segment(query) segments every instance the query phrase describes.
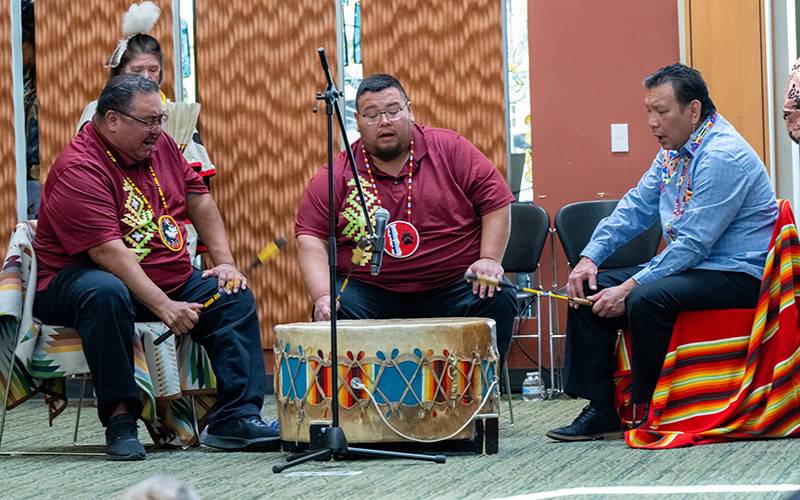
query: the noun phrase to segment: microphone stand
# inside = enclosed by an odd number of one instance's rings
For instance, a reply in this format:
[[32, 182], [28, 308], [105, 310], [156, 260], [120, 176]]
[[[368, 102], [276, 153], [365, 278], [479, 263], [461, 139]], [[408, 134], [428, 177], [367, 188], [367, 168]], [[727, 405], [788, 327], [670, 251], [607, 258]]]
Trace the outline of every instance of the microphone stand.
[[428, 455], [349, 447], [343, 430], [339, 424], [339, 405], [338, 396], [339, 390], [336, 307], [333, 299], [336, 295], [336, 227], [338, 218], [334, 210], [333, 128], [332, 117], [335, 110], [340, 130], [346, 144], [347, 158], [352, 171], [361, 207], [365, 217], [368, 239], [373, 245], [377, 238], [383, 238], [383, 235], [377, 235], [373, 230], [350, 144], [347, 138], [344, 122], [338, 103], [338, 98], [344, 95], [336, 89], [330, 71], [324, 48], [319, 48], [318, 53], [327, 84], [325, 94], [317, 93], [316, 100], [325, 102], [327, 126], [328, 161], [328, 194], [329, 228], [328, 249], [331, 307], [330, 331], [332, 391], [331, 398], [332, 420], [331, 424], [318, 429], [321, 439], [315, 439], [315, 430], [312, 425], [309, 451], [272, 467], [273, 473], [279, 473], [288, 468], [313, 460], [334, 460], [343, 458], [347, 455], [355, 455], [412, 459], [441, 463], [445, 463], [445, 455]]

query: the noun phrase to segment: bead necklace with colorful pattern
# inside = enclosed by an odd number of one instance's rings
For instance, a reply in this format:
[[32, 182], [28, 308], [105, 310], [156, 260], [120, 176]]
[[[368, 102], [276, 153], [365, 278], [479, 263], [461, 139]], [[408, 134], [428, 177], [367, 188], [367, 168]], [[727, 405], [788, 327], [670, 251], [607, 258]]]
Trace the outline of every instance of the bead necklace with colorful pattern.
[[[682, 170], [678, 180], [678, 195], [675, 202], [672, 221], [668, 222], [664, 228], [671, 241], [677, 238], [677, 232], [674, 227], [675, 223], [683, 217], [687, 206], [692, 197], [691, 180], [689, 173], [690, 155], [693, 155], [702, 143], [706, 135], [711, 129], [715, 123], [718, 115], [713, 113], [707, 117], [699, 130], [691, 135], [688, 147], [689, 153], [681, 155], [678, 151], [662, 151], [662, 173], [661, 192], [665, 192], [665, 187], [678, 169], [678, 165], [682, 164]], [[680, 188], [685, 182], [685, 186], [681, 194]]]
[[[177, 223], [171, 215], [169, 215], [169, 210], [163, 190], [152, 165], [152, 161], [148, 165], [149, 171], [155, 183], [165, 213], [158, 218], [157, 226], [159, 237], [166, 247], [172, 251], [177, 252], [183, 249], [184, 244], [183, 235]], [[125, 183], [134, 191], [135, 191], [144, 202], [154, 217], [155, 211], [147, 198], [130, 177], [125, 172], [121, 167], [120, 170], [125, 178]], [[118, 162], [110, 150], [106, 150], [106, 154], [115, 165], [119, 166]]]
[[[419, 233], [412, 222], [412, 197], [414, 165], [414, 141], [412, 140], [409, 147], [408, 170], [406, 185], [406, 203], [405, 212], [407, 221], [394, 221], [388, 224], [384, 235], [385, 241], [384, 247], [387, 254], [396, 258], [407, 258], [414, 254], [419, 247], [420, 241]], [[383, 206], [366, 149], [362, 141], [361, 147], [364, 161], [373, 191], [378, 201], [379, 206]]]

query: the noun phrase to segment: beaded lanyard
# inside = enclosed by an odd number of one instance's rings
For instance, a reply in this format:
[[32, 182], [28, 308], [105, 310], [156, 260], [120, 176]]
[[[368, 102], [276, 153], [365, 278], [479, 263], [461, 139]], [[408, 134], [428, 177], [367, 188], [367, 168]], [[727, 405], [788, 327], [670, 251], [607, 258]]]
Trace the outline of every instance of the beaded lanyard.
[[[184, 246], [183, 236], [175, 220], [168, 214], [169, 210], [163, 190], [152, 165], [152, 161], [148, 165], [149, 171], [155, 183], [161, 201], [164, 208], [165, 214], [159, 217], [157, 227], [160, 238], [167, 248], [175, 252], [180, 251]], [[153, 217], [155, 216], [155, 212], [148, 199], [129, 176], [120, 168], [128, 187], [137, 193], [147, 206]], [[106, 150], [106, 154], [115, 165], [119, 164], [110, 150]]]
[[[661, 191], [665, 191], [665, 185], [669, 183], [673, 175], [678, 169], [678, 164], [682, 163], [682, 170], [678, 180], [678, 195], [675, 202], [672, 221], [667, 223], [665, 228], [668, 235], [673, 242], [677, 238], [677, 233], [674, 227], [675, 223], [683, 217], [687, 205], [692, 197], [691, 180], [689, 173], [690, 154], [682, 155], [677, 151], [663, 151], [661, 171], [662, 176]], [[694, 133], [688, 146], [689, 152], [692, 156], [702, 143], [706, 135], [716, 122], [717, 114], [713, 113], [707, 118], [698, 132]], [[680, 187], [685, 183], [684, 193], [680, 193]]]

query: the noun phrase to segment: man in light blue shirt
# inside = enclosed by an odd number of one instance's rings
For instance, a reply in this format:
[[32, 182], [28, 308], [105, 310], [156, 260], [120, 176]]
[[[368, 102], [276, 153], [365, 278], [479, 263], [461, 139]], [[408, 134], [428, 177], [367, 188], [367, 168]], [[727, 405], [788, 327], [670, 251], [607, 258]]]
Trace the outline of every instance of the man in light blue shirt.
[[[767, 250], [778, 211], [775, 196], [762, 161], [731, 124], [717, 112], [699, 72], [679, 63], [662, 68], [645, 79], [648, 124], [662, 148], [635, 188], [628, 192], [611, 215], [600, 222], [570, 275], [567, 288], [570, 296], [590, 298], [594, 306], [570, 309], [567, 322], [566, 393], [591, 401], [572, 424], [546, 433], [553, 439], [568, 441], [617, 438], [622, 436], [620, 421], [614, 405], [613, 370], [617, 329], [625, 327], [631, 332], [632, 402], [643, 404], [649, 403], [668, 347], [676, 317], [682, 311], [709, 309], [748, 308], [756, 306]], [[663, 251], [642, 267], [620, 268], [598, 273], [598, 266], [615, 251], [660, 220], [666, 245]]]

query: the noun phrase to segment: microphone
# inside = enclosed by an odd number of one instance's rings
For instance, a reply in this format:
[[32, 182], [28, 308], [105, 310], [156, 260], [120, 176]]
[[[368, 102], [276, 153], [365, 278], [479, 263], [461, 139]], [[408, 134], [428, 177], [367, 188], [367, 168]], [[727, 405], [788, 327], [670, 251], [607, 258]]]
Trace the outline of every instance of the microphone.
[[385, 240], [385, 232], [389, 217], [390, 217], [389, 211], [383, 208], [379, 208], [375, 214], [376, 223], [375, 230], [375, 240], [373, 245], [371, 267], [371, 275], [376, 276], [378, 275], [382, 264], [382, 257], [384, 252]]

